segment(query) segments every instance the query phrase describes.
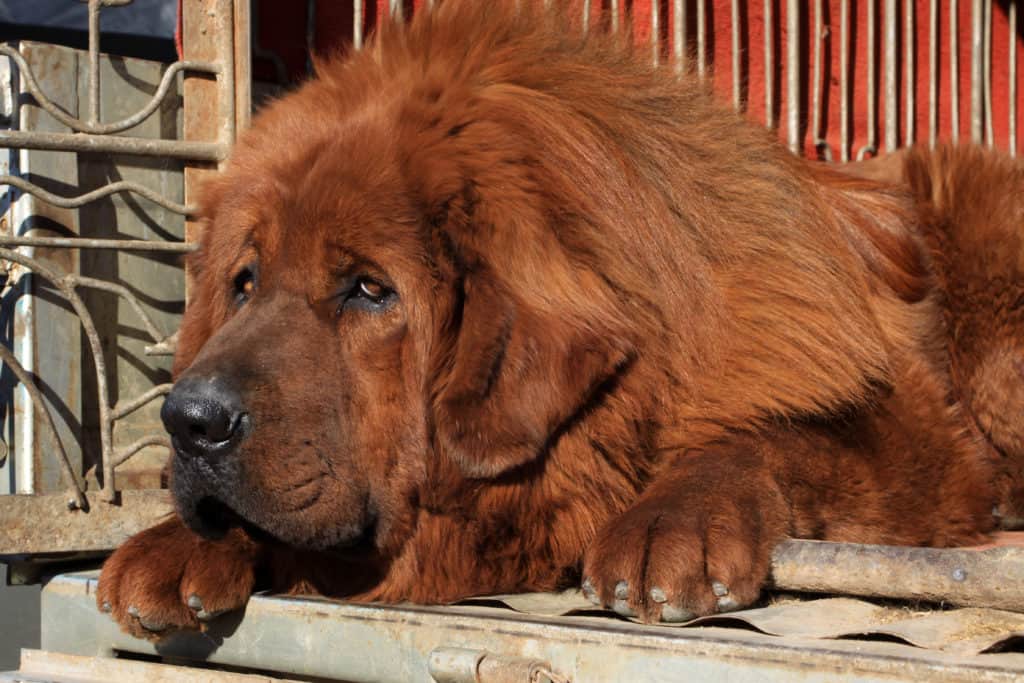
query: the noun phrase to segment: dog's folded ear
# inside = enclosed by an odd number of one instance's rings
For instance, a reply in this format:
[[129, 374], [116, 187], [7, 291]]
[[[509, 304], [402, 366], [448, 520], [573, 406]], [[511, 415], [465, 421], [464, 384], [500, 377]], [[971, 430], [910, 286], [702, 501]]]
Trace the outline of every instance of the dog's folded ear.
[[446, 381], [435, 399], [435, 426], [440, 445], [466, 476], [474, 478], [493, 477], [539, 457], [567, 424], [603, 391], [632, 358], [625, 341], [594, 329], [582, 321], [558, 318], [548, 313], [532, 310], [517, 299], [483, 268], [468, 274], [463, 281], [458, 331]]

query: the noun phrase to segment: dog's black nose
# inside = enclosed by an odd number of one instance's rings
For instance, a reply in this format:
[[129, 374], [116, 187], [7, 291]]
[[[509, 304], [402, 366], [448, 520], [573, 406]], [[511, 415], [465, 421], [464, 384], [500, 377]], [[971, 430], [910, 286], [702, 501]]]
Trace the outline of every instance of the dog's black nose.
[[177, 382], [165, 401], [161, 410], [161, 418], [167, 431], [171, 436], [176, 450], [180, 455], [205, 457], [222, 455], [232, 450], [244, 430], [244, 413], [239, 395], [224, 380], [198, 377], [188, 377]]

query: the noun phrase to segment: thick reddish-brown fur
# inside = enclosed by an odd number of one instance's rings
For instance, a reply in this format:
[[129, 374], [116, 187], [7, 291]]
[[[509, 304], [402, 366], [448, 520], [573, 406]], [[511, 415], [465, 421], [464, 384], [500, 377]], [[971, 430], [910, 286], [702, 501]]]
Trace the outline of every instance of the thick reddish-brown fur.
[[[317, 79], [263, 109], [201, 201], [206, 224], [176, 361], [177, 378], [220, 378], [239, 390], [252, 429], [223, 466], [178, 456], [171, 477], [181, 515], [131, 539], [105, 564], [97, 600], [127, 629], [142, 636], [199, 624], [198, 616], [241, 606], [258, 581], [277, 591], [312, 592], [358, 600], [442, 602], [473, 594], [552, 590], [588, 580], [598, 599], [656, 621], [665, 605], [699, 614], [750, 604], [767, 580], [771, 548], [786, 536], [862, 542], [945, 546], [981, 542], [996, 522], [993, 512], [1019, 514], [1024, 454], [1024, 170], [1010, 159], [973, 149], [909, 152], [886, 184], [792, 157], [770, 134], [717, 103], [695, 81], [649, 65], [649, 51], [515, 3], [450, 0], [404, 27], [388, 26], [363, 51], [320, 64]], [[244, 520], [220, 539], [196, 536], [209, 498]], [[357, 278], [370, 278], [396, 294], [373, 311], [347, 303]], [[257, 274], [244, 302], [237, 285], [246, 268]]]

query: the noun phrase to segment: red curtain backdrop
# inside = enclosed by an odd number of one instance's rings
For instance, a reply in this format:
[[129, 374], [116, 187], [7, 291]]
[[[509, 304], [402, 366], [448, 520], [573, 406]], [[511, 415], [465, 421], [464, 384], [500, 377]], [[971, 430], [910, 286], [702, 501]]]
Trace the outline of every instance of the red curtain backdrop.
[[[868, 143], [868, 63], [873, 58], [876, 65], [877, 141], [884, 151], [886, 113], [885, 80], [884, 0], [849, 0], [850, 24], [849, 44], [851, 127], [847, 148], [853, 157]], [[896, 50], [898, 142], [902, 145], [929, 140], [930, 0], [912, 1], [915, 31], [913, 37], [914, 77], [909, 84], [905, 73], [905, 0], [897, 0], [897, 41]], [[280, 56], [293, 79], [303, 77], [306, 65], [306, 3], [257, 0], [253, 10], [259, 14], [257, 45]], [[741, 92], [746, 114], [758, 122], [765, 122], [765, 95], [764, 0], [739, 2]], [[835, 160], [841, 157], [840, 0], [822, 1], [823, 25], [821, 83], [822, 132]], [[1009, 138], [1010, 73], [1009, 62], [1011, 35], [1005, 2], [992, 2], [991, 21], [991, 113], [993, 140], [996, 147], [1007, 149]], [[707, 35], [706, 56], [708, 73], [723, 101], [732, 102], [732, 0], [709, 0], [705, 3]], [[812, 88], [814, 62], [815, 2], [800, 2], [799, 71], [800, 145], [806, 155], [815, 157]], [[630, 26], [638, 42], [651, 38], [652, 5], [659, 8], [658, 23], [662, 57], [671, 64], [675, 1], [669, 0], [619, 0], [620, 26]], [[353, 3], [347, 0], [321, 0], [317, 2], [313, 45], [322, 54], [347, 47], [352, 38]], [[787, 45], [787, 1], [773, 0], [774, 117], [782, 139], [788, 139]], [[971, 139], [972, 1], [959, 0], [958, 7], [959, 140]], [[952, 138], [950, 0], [938, 2], [938, 138], [944, 141]], [[1017, 46], [1017, 149], [1024, 154], [1024, 60], [1023, 19], [1020, 15], [1012, 38]], [[364, 32], [369, 35], [379, 18], [389, 12], [389, 0], [363, 0]], [[689, 0], [686, 4], [688, 63], [695, 66], [697, 1]], [[610, 14], [610, 0], [591, 0], [592, 27]], [[913, 86], [915, 98], [913, 136], [909, 137], [906, 122], [906, 89]], [[874, 1], [876, 46], [872, 55], [868, 50], [868, 11]], [[406, 0], [402, 8], [407, 17], [420, 10], [427, 0]], [[257, 76], [274, 78], [266, 59], [256, 58]], [[582, 0], [568, 0], [581, 9]]]

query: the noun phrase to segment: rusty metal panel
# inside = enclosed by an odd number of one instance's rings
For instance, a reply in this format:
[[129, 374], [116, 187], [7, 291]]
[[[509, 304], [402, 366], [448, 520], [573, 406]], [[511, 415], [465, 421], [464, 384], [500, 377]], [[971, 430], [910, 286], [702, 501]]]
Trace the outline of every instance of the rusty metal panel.
[[484, 667], [472, 668], [490, 659], [498, 671], [531, 669], [553, 681], [594, 681], [1017, 681], [1024, 675], [1024, 654], [963, 655], [890, 642], [781, 636], [719, 625], [681, 628], [641, 625], [606, 617], [582, 614], [568, 617], [535, 616], [491, 606], [420, 607], [347, 604], [324, 600], [261, 596], [252, 597], [244, 614], [224, 615], [203, 634], [177, 633], [156, 645], [127, 636], [95, 606], [95, 573], [57, 576], [43, 590], [42, 647], [47, 650], [85, 656], [126, 652], [173, 657], [178, 664], [190, 661], [228, 665], [292, 675], [356, 681], [418, 681], [455, 680], [493, 681], [510, 679], [483, 678]]
[[88, 504], [85, 509], [77, 507], [69, 511], [69, 501], [66, 495], [12, 495], [0, 498], [0, 561], [13, 557], [40, 554], [83, 552], [108, 552], [122, 543], [130, 536], [155, 524], [173, 512], [168, 492], [164, 490], [126, 491], [121, 492], [121, 505], [112, 505], [101, 502], [99, 493], [87, 493]]

